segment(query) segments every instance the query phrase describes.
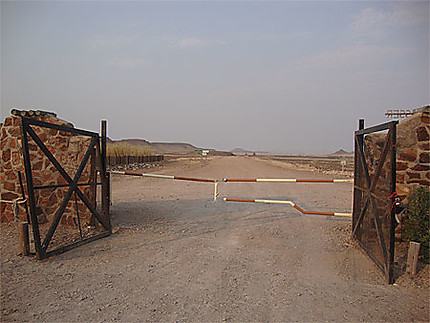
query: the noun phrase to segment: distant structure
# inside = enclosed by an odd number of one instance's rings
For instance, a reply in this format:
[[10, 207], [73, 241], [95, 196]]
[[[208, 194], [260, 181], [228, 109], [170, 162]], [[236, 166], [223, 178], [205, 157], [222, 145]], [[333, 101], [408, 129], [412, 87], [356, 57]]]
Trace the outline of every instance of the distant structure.
[[406, 118], [418, 113], [422, 112], [430, 107], [429, 105], [419, 108], [411, 109], [400, 109], [393, 110], [391, 109], [386, 111], [385, 116], [388, 118]]

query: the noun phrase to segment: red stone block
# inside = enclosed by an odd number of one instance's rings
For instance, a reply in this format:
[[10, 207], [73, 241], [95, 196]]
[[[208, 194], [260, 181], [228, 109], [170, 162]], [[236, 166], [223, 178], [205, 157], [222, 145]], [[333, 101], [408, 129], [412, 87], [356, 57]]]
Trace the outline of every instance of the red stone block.
[[21, 165], [21, 161], [22, 161], [20, 152], [19, 151], [15, 151], [13, 152], [12, 153], [12, 165], [16, 166]]
[[21, 119], [19, 117], [15, 117], [14, 115], [13, 120], [13, 126], [20, 127], [21, 125]]
[[426, 152], [425, 153], [421, 153], [419, 158], [419, 162], [422, 163], [430, 163], [430, 154]]
[[8, 138], [6, 137], [2, 137], [0, 144], [0, 149], [3, 150], [6, 148], [9, 142]]
[[430, 180], [422, 179], [424, 180], [413, 179], [406, 182], [409, 184], [414, 184], [414, 183], [426, 186], [429, 186], [430, 184]]
[[1, 131], [1, 138], [7, 138], [8, 136], [7, 130], [5, 129], [8, 129], [4, 126], [2, 126]]
[[9, 149], [5, 149], [7, 150], [3, 150], [2, 153], [2, 158], [4, 162], [6, 162], [10, 161], [11, 157], [11, 150]]
[[35, 170], [42, 170], [43, 165], [43, 161], [38, 161], [32, 164], [32, 169]]
[[430, 167], [426, 165], [418, 164], [416, 164], [412, 169], [412, 170], [417, 171], [429, 171]]
[[53, 129], [49, 129], [48, 132], [51, 137], [54, 136], [56, 136], [58, 132], [58, 130]]
[[429, 135], [428, 131], [427, 131], [426, 127], [420, 127], [416, 129], [416, 133], [418, 141], [429, 141], [430, 136]]
[[430, 150], [430, 142], [421, 142], [417, 144], [419, 145], [418, 146], [421, 150], [428, 151]]
[[415, 149], [406, 149], [400, 152], [399, 160], [400, 159], [408, 161], [415, 161], [417, 158], [417, 150]]
[[12, 126], [13, 122], [12, 117], [8, 117], [6, 118], [5, 119], [3, 125], [5, 127]]
[[10, 201], [14, 200], [20, 196], [16, 193], [10, 192], [3, 193], [2, 191], [1, 198], [4, 200]]
[[13, 137], [10, 137], [9, 143], [9, 147], [13, 149], [15, 149], [17, 146], [17, 139]]
[[21, 136], [21, 132], [19, 127], [10, 127], [8, 130], [10, 136], [16, 137], [20, 138]]
[[6, 190], [14, 192], [16, 188], [15, 185], [15, 183], [13, 182], [8, 181], [6, 182], [5, 182], [3, 186], [5, 190]]
[[409, 177], [409, 179], [420, 179], [421, 177], [419, 173], [410, 172], [406, 172], [406, 173]]
[[408, 169], [408, 163], [402, 162], [397, 162], [396, 165], [396, 170], [399, 171]]
[[14, 216], [12, 208], [12, 205], [8, 203], [1, 203], [2, 207], [1, 216], [1, 222], [10, 222], [14, 221]]
[[40, 138], [42, 142], [46, 143], [48, 137], [46, 132], [44, 132], [46, 131], [42, 132], [39, 134], [39, 138]]

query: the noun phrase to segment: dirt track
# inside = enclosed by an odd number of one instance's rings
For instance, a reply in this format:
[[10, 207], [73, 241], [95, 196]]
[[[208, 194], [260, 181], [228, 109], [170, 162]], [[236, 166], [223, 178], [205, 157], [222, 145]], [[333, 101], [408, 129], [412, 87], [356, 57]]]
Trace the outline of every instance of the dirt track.
[[[314, 216], [303, 216], [291, 207], [286, 206], [213, 202], [213, 185], [209, 184], [115, 176], [113, 182], [113, 224], [121, 229], [116, 234], [43, 262], [15, 256], [15, 237], [9, 226], [2, 226], [2, 252], [1, 287], [2, 321], [163, 321], [384, 321], [388, 322], [429, 321], [428, 289], [385, 285], [380, 273], [361, 251], [350, 245], [350, 221], [345, 219]], [[272, 184], [262, 183], [234, 184], [219, 184], [222, 196], [250, 198], [270, 198], [296, 201], [304, 210], [313, 210], [347, 212], [351, 210], [351, 184]], [[220, 179], [224, 177], [328, 177], [322, 174], [293, 170], [250, 158], [225, 157], [199, 161], [186, 161], [172, 163], [161, 169], [150, 171], [166, 174]]]

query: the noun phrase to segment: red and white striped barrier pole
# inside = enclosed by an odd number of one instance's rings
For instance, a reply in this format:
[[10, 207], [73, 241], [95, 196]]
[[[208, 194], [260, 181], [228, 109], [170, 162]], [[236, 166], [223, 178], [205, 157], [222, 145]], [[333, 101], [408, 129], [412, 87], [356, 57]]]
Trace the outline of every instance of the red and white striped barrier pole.
[[225, 178], [224, 177], [223, 182], [263, 182], [284, 183], [353, 183], [353, 179], [293, 179], [271, 178], [261, 178], [245, 179]]
[[303, 214], [321, 215], [328, 216], [350, 217], [353, 215], [350, 213], [328, 212], [306, 211], [293, 202], [292, 201], [278, 200], [274, 200], [252, 199], [246, 199], [228, 198], [224, 198], [224, 201], [235, 202], [255, 203], [276, 204], [286, 204], [291, 206]]
[[142, 173], [138, 173], [126, 171], [111, 171], [111, 174], [127, 175], [134, 176], [146, 177], [150, 178], [169, 179], [187, 181], [201, 182], [210, 183], [214, 183], [215, 186], [214, 191], [214, 201], [215, 203], [219, 194], [218, 191], [218, 180], [210, 179], [195, 178], [189, 177], [185, 177], [169, 175], [154, 174]]
[[205, 179], [188, 177], [184, 177], [168, 175], [154, 174], [143, 173], [139, 173], [124, 171], [111, 171], [112, 174], [128, 175], [133, 176], [137, 176], [154, 178], [167, 179], [182, 180], [186, 181], [207, 182], [213, 183], [217, 182], [217, 180], [211, 179]]

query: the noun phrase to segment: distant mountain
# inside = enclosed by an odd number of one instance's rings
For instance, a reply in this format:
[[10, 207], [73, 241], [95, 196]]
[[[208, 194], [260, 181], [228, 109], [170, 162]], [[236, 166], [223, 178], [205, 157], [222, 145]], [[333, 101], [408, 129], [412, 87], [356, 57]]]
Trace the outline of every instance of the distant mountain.
[[153, 148], [157, 153], [164, 154], [170, 153], [171, 154], [185, 154], [194, 153], [195, 151], [200, 149], [188, 143], [184, 143], [156, 142], [150, 143], [151, 144]]
[[149, 146], [153, 145], [148, 141], [143, 139], [129, 139], [113, 140], [107, 139], [107, 142], [112, 143], [121, 143], [131, 145], [145, 146]]
[[341, 149], [333, 153], [332, 153], [328, 155], [334, 156], [338, 156], [351, 155], [354, 153], [352, 152], [348, 152], [343, 149]]

